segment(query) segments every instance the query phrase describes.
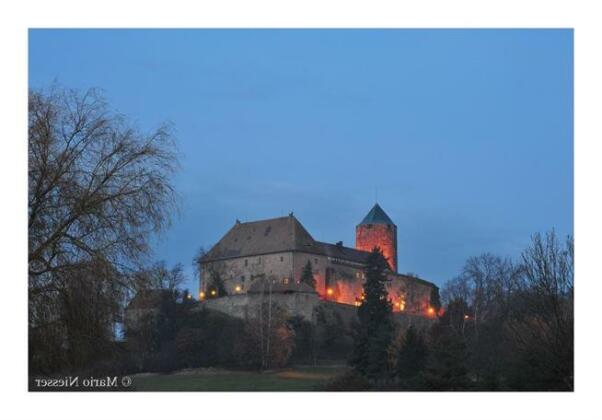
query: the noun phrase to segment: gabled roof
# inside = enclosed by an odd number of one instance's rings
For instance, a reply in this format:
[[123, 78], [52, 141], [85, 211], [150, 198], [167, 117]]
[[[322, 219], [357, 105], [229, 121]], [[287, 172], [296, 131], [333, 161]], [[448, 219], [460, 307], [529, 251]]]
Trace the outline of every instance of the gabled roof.
[[295, 217], [291, 214], [290, 216], [245, 223], [237, 222], [213, 248], [202, 258], [200, 262], [206, 262], [223, 259], [290, 251], [319, 252], [319, 248], [313, 238]]
[[365, 217], [359, 225], [372, 224], [386, 224], [395, 225], [393, 221], [389, 217], [380, 206], [379, 206], [377, 202]]
[[358, 250], [354, 248], [351, 248], [336, 244], [332, 244], [321, 242], [315, 242], [320, 248], [320, 253], [326, 256], [342, 260], [353, 261], [364, 265], [370, 253], [365, 251]]

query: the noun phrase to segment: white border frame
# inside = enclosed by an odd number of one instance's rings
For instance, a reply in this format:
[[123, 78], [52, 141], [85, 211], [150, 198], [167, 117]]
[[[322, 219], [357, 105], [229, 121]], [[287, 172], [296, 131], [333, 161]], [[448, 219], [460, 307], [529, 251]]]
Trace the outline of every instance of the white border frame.
[[[3, 199], [0, 208], [3, 300], [0, 306], [2, 325], [1, 389], [3, 418], [27, 418], [96, 419], [129, 418], [164, 419], [187, 416], [215, 419], [290, 419], [325, 418], [366, 419], [375, 418], [548, 419], [593, 418], [602, 414], [596, 399], [600, 375], [598, 303], [601, 290], [602, 274], [598, 263], [601, 233], [600, 164], [600, 108], [602, 67], [600, 57], [601, 24], [593, 2], [492, 0], [424, 0], [413, 3], [381, 0], [287, 1], [282, 0], [190, 2], [180, 0], [136, 2], [109, 0], [82, 1], [52, 0], [15, 2], [10, 11], [4, 10], [1, 17], [2, 66], [0, 112], [3, 131], [0, 151]], [[27, 30], [32, 27], [438, 27], [552, 27], [575, 28], [575, 227], [576, 251], [576, 385], [574, 393], [209, 393], [27, 393], [27, 293], [25, 280], [27, 263], [26, 215], [27, 161], [26, 145], [27, 73]]]

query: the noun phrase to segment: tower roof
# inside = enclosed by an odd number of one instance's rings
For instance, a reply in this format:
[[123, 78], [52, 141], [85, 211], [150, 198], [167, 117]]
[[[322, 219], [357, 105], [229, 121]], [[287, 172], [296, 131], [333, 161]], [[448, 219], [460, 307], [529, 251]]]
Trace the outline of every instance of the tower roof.
[[386, 224], [395, 225], [393, 222], [380, 206], [379, 206], [377, 202], [364, 218], [360, 224], [360, 225], [371, 224]]

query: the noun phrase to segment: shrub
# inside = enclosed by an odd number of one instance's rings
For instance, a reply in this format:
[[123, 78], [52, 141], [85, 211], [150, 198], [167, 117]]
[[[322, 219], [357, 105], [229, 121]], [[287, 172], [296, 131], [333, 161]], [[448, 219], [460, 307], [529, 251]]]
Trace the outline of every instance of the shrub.
[[324, 391], [365, 391], [370, 389], [370, 384], [367, 378], [366, 378], [354, 370], [350, 370], [342, 374], [338, 375], [320, 389]]

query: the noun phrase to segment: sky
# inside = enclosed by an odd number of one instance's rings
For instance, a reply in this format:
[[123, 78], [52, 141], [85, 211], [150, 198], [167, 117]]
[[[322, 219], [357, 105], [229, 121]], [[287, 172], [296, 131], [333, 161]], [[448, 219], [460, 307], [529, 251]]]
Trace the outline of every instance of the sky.
[[235, 223], [294, 214], [317, 240], [354, 246], [355, 228], [377, 200], [398, 227], [398, 263], [400, 273], [412, 272], [439, 285], [459, 274], [466, 259], [486, 252], [517, 259], [534, 233], [555, 230], [561, 237], [573, 233], [573, 30], [64, 30], [36, 29], [29, 30], [29, 88], [42, 89], [56, 83], [75, 89], [101, 88], [112, 107], [147, 133], [166, 121], [174, 124], [182, 168], [173, 180], [180, 197], [180, 209], [168, 231], [153, 239], [154, 259], [183, 264], [188, 276], [188, 286], [195, 294], [198, 289], [191, 262], [199, 247], [210, 248]]

